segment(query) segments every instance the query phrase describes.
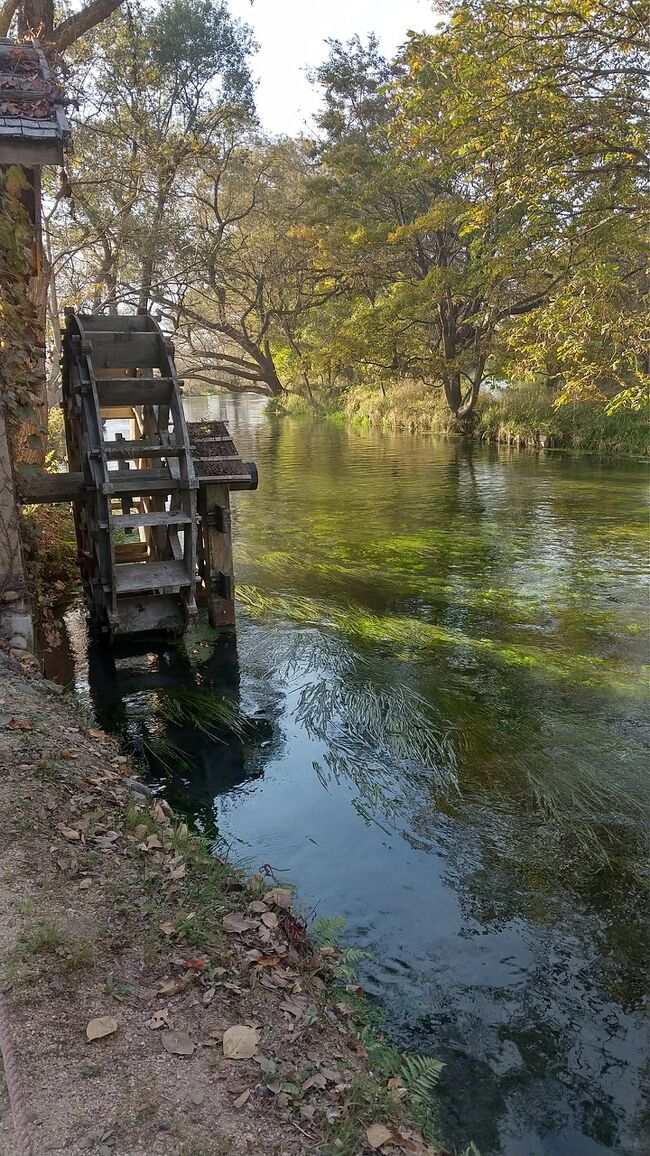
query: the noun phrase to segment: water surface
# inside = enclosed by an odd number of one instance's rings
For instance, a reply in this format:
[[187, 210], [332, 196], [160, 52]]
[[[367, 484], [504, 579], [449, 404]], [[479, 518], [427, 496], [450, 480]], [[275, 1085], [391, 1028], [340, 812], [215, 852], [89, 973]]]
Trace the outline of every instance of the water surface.
[[[647, 964], [644, 873], [647, 764], [647, 476], [643, 466], [475, 447], [354, 430], [323, 422], [268, 420], [258, 399], [189, 399], [190, 417], [226, 416], [243, 456], [259, 463], [260, 491], [233, 496], [235, 544], [240, 601], [237, 639], [214, 640], [201, 628], [180, 647], [127, 645], [108, 657], [95, 647], [86, 661], [79, 615], [67, 615], [77, 654], [76, 685], [92, 697], [98, 718], [151, 750], [162, 735], [190, 752], [191, 766], [172, 774], [171, 790], [204, 824], [213, 818], [241, 861], [296, 882], [307, 910], [346, 916], [345, 943], [370, 952], [359, 968], [363, 985], [386, 1009], [388, 1029], [402, 1046], [445, 1059], [439, 1106], [440, 1135], [451, 1148], [475, 1141], [484, 1156], [588, 1156], [647, 1152], [642, 1129], [642, 1087], [648, 1052], [643, 1006]], [[182, 685], [226, 693], [249, 721], [244, 733], [221, 744], [165, 723], [159, 708], [166, 689]]]

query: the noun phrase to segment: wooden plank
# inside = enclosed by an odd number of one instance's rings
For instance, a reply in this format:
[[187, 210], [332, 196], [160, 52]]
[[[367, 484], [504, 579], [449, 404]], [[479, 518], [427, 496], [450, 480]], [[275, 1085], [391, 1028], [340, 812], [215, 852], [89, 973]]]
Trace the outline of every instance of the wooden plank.
[[165, 511], [156, 511], [152, 510], [144, 513], [132, 515], [130, 514], [113, 516], [111, 520], [111, 526], [121, 529], [137, 528], [151, 526], [182, 526], [191, 524], [192, 518], [186, 513], [172, 513]]
[[169, 401], [171, 386], [170, 378], [107, 378], [97, 379], [96, 383], [100, 407], [123, 407], [147, 404], [154, 405], [164, 404]]
[[176, 457], [186, 452], [186, 447], [182, 445], [168, 444], [153, 444], [143, 440], [130, 440], [123, 439], [103, 443], [107, 460], [121, 459], [134, 459], [160, 457]]
[[0, 164], [18, 164], [28, 167], [44, 165], [63, 165], [63, 143], [58, 137], [58, 132], [52, 141], [31, 141], [17, 137], [0, 137]]
[[164, 591], [191, 585], [191, 578], [186, 569], [184, 562], [175, 560], [143, 563], [116, 564], [115, 571], [116, 592], [118, 595], [149, 592], [157, 590]]
[[[257, 488], [257, 480], [252, 475], [245, 473], [246, 474], [228, 475], [218, 475], [218, 479], [220, 486], [227, 486], [229, 490], [249, 490]], [[214, 485], [217, 477], [217, 475], [207, 475], [200, 472], [201, 462], [195, 463], [197, 480], [201, 487]]]
[[93, 334], [103, 332], [119, 333], [132, 332], [154, 332], [149, 315], [145, 314], [138, 315], [112, 314], [76, 314], [83, 330], [90, 335], [91, 339]]
[[86, 485], [83, 473], [67, 472], [52, 474], [44, 472], [35, 472], [20, 479], [17, 486], [21, 502], [25, 504], [54, 504], [82, 500], [86, 497]]
[[91, 358], [93, 366], [100, 370], [108, 368], [118, 369], [137, 368], [145, 369], [160, 368], [164, 353], [159, 336], [153, 332], [99, 331], [88, 335], [92, 348]]
[[132, 406], [101, 406], [101, 416], [103, 421], [108, 420], [124, 420], [135, 421], [134, 410]]
[[177, 491], [181, 483], [172, 477], [167, 469], [153, 469], [149, 470], [138, 470], [110, 471], [111, 481], [102, 487], [102, 492], [109, 495], [130, 494], [136, 494], [171, 493]]
[[116, 543], [114, 547], [116, 563], [139, 562], [143, 562], [147, 560], [148, 556], [148, 547], [146, 542], [135, 539], [130, 542], [122, 542]]
[[141, 597], [119, 597], [117, 605], [118, 609], [118, 622], [115, 628], [115, 634], [135, 634], [143, 632], [164, 631], [180, 632], [185, 627], [185, 614], [178, 595], [150, 595]]

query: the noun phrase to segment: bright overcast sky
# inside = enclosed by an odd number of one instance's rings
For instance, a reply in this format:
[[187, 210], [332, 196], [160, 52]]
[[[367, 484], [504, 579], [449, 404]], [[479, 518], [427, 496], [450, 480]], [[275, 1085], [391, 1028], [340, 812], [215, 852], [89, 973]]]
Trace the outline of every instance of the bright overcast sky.
[[428, 0], [253, 0], [228, 0], [231, 12], [252, 27], [260, 49], [254, 61], [253, 73], [259, 81], [257, 92], [257, 106], [262, 126], [270, 132], [293, 134], [303, 129], [318, 106], [317, 93], [307, 80], [306, 71], [322, 61], [328, 53], [324, 42], [328, 39], [347, 40], [356, 34], [364, 36], [373, 31], [378, 35], [383, 52], [389, 57], [405, 39], [408, 30], [431, 31], [434, 26], [433, 4]]

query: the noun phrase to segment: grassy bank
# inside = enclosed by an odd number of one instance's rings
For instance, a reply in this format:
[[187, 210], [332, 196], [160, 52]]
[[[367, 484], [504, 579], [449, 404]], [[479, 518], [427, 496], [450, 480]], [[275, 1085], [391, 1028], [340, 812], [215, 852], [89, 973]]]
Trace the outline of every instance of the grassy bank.
[[[351, 1156], [376, 1150], [440, 1156], [432, 1136], [431, 1092], [441, 1065], [425, 1057], [406, 1057], [384, 1044], [372, 1029], [350, 972], [351, 956], [336, 945], [336, 927], [323, 921], [307, 929], [290, 888], [258, 875], [246, 877], [213, 842], [190, 830], [161, 797], [148, 795], [110, 737], [89, 726], [70, 701], [0, 657], [0, 974], [8, 1000], [19, 1073], [38, 1150], [66, 1156], [115, 1150], [130, 1156], [252, 1156], [296, 1156], [308, 1150]], [[16, 1151], [0, 1064], [0, 1153]]]
[[[609, 415], [598, 405], [585, 403], [553, 407], [552, 398], [534, 387], [518, 386], [505, 389], [498, 396], [487, 394], [480, 398], [474, 420], [465, 435], [484, 442], [512, 445], [518, 447], [567, 449], [604, 455], [637, 458], [650, 456], [650, 415], [648, 410], [641, 412], [621, 410]], [[408, 381], [382, 389], [356, 386], [346, 391], [321, 391], [312, 402], [300, 394], [288, 394], [286, 398], [269, 403], [270, 412], [290, 414], [295, 416], [314, 415], [370, 427], [415, 433], [432, 432], [441, 436], [458, 436], [458, 427], [439, 393], [414, 382]]]

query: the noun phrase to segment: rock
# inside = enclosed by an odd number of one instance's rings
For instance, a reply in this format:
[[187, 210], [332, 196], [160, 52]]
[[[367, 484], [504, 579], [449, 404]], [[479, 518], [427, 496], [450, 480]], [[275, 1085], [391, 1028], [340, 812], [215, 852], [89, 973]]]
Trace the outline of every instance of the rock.
[[59, 695], [63, 694], [63, 687], [56, 683], [52, 681], [47, 679], [42, 679], [42, 686], [48, 690]]
[[12, 603], [17, 601], [21, 598], [21, 594], [17, 591], [13, 590], [4, 591], [0, 597], [0, 601], [4, 603]]
[[130, 778], [124, 778], [124, 785], [129, 789], [132, 794], [147, 797], [151, 797], [155, 795], [155, 791], [144, 784]]
[[10, 648], [23, 651], [28, 649], [28, 644], [26, 638], [19, 634], [14, 634], [9, 640], [9, 644]]

